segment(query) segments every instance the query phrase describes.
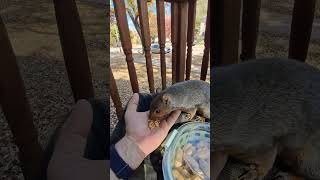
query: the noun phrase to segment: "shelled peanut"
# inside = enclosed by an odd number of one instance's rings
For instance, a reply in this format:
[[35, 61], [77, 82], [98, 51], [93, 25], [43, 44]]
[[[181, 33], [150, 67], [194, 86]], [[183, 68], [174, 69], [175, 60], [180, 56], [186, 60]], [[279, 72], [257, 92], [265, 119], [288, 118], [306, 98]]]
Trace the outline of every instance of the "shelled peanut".
[[152, 128], [150, 129], [155, 128], [160, 126], [160, 120], [148, 120], [148, 124], [149, 128]]
[[183, 179], [197, 180], [206, 179], [210, 179], [210, 145], [208, 142], [204, 141], [200, 141], [200, 142], [194, 145], [193, 145], [189, 143], [183, 146], [183, 148], [177, 148], [176, 152], [175, 159], [174, 167], [172, 173], [174, 178], [178, 180]]

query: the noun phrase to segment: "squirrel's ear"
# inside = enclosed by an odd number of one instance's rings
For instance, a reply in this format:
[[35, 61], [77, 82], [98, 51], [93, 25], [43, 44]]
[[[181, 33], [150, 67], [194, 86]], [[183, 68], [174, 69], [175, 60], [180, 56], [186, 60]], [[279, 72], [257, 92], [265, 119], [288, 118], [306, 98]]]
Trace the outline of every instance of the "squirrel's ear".
[[162, 99], [165, 104], [169, 104], [170, 103], [172, 99], [171, 100], [171, 96], [165, 94], [165, 95], [162, 96]]

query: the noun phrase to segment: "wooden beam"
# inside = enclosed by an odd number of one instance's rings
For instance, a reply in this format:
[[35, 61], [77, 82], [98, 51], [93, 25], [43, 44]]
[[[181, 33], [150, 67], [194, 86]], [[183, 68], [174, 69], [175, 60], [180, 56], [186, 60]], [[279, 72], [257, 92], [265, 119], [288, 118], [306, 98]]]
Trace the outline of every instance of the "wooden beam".
[[191, 69], [192, 59], [192, 49], [194, 41], [195, 19], [196, 21], [196, 0], [189, 0], [188, 15], [188, 24], [187, 41], [187, 51], [186, 68], [186, 80], [190, 80]]
[[76, 0], [54, 0], [55, 13], [59, 32], [60, 40], [64, 58], [65, 63], [68, 75], [70, 84], [72, 89], [75, 100], [94, 98], [94, 91], [92, 82], [90, 69], [87, 52], [85, 41], [83, 36], [81, 24], [75, 1]]
[[176, 50], [177, 48], [176, 61], [177, 61], [176, 64], [176, 82], [184, 81], [185, 71], [185, 67], [186, 61], [185, 56], [186, 58], [186, 46], [187, 38], [188, 12], [188, 2], [180, 2], [182, 3], [178, 3], [178, 19], [177, 24], [175, 24], [178, 30], [176, 40], [177, 38]]
[[0, 89], [0, 104], [13, 136], [14, 143], [18, 146], [19, 150], [18, 155], [21, 165], [22, 172], [25, 180], [29, 180], [40, 179], [41, 162], [43, 154], [43, 151], [38, 141], [38, 133], [33, 123], [33, 119], [29, 103], [27, 99], [24, 84], [19, 69], [14, 52], [12, 47], [5, 27], [0, 16]]
[[228, 64], [238, 63], [239, 59], [238, 51], [239, 45], [240, 21], [240, 17], [241, 1], [225, 0], [221, 1], [217, 0], [212, 1], [213, 5], [213, 43], [214, 41], [213, 50], [213, 66], [227, 65]]
[[116, 111], [117, 116], [119, 120], [122, 118], [123, 111], [122, 104], [120, 98], [120, 97], [116, 83], [111, 67], [109, 66], [110, 70], [109, 68], [110, 85], [110, 94], [114, 104]]
[[301, 0], [295, 0], [292, 20], [290, 38], [289, 49], [289, 53], [288, 57], [294, 59], [296, 59], [300, 61], [305, 61], [307, 56], [310, 39], [312, 30], [312, 26], [314, 18], [316, 0], [307, 0], [309, 1]]
[[205, 48], [204, 49], [204, 53], [202, 62], [201, 69], [200, 79], [204, 81], [206, 80], [208, 68], [210, 53], [210, 0], [208, 0], [208, 4], [207, 15], [206, 24], [205, 35], [204, 44]]
[[151, 39], [149, 26], [148, 9], [147, 0], [137, 0], [139, 15], [139, 19], [141, 30], [141, 36], [143, 43], [146, 61], [147, 72], [147, 76], [149, 85], [149, 89], [151, 93], [154, 93], [154, 83], [153, 70], [151, 58]]
[[177, 77], [176, 73], [177, 61], [177, 49], [176, 45], [177, 39], [178, 27], [177, 29], [176, 25], [178, 22], [178, 3], [171, 3], [171, 35], [172, 53], [172, 83], [173, 85], [176, 81], [176, 77]]
[[161, 71], [162, 89], [166, 89], [166, 66], [165, 47], [166, 40], [165, 33], [165, 11], [164, 0], [156, 0], [157, 18], [158, 37], [159, 44], [160, 48], [160, 55]]
[[251, 59], [254, 59], [256, 56], [256, 47], [258, 35], [259, 27], [259, 20], [260, 14], [261, 0], [243, 0], [242, 21], [242, 36], [241, 40], [242, 44], [242, 51], [240, 57], [241, 60], [243, 61]]
[[134, 60], [132, 56], [132, 47], [127, 18], [125, 6], [123, 0], [113, 0], [114, 4], [115, 13], [117, 21], [118, 29], [119, 30], [120, 38], [123, 50], [126, 56], [126, 60], [130, 79], [132, 90], [135, 93], [139, 93], [139, 87], [137, 78], [136, 69], [133, 60]]

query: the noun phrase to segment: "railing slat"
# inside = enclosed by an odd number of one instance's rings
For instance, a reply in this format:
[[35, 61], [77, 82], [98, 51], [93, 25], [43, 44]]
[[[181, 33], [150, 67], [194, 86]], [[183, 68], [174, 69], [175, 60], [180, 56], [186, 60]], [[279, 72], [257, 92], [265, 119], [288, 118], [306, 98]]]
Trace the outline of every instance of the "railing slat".
[[149, 85], [149, 89], [152, 94], [154, 91], [154, 83], [153, 70], [151, 58], [151, 39], [149, 26], [148, 9], [147, 0], [137, 0], [139, 16], [139, 20], [141, 29], [142, 43], [144, 47], [145, 57], [146, 59], [147, 75]]
[[158, 38], [160, 49], [160, 55], [161, 71], [162, 89], [166, 89], [166, 66], [165, 47], [166, 40], [165, 33], [165, 13], [164, 0], [156, 0], [157, 14], [157, 22], [158, 34]]
[[113, 0], [114, 4], [115, 13], [117, 21], [118, 31], [119, 29], [120, 38], [123, 50], [125, 54], [131, 84], [132, 90], [135, 94], [139, 92], [139, 87], [137, 78], [136, 69], [133, 60], [134, 60], [132, 56], [132, 46], [131, 41], [128, 24], [127, 16], [124, 2], [121, 0]]
[[200, 79], [204, 81], [206, 80], [206, 79], [208, 68], [210, 52], [210, 0], [208, 0], [207, 18], [206, 21], [205, 37], [204, 44], [205, 48], [204, 49], [204, 54], [202, 62], [201, 69]]
[[123, 110], [122, 105], [119, 94], [115, 79], [112, 71], [111, 67], [109, 67], [110, 69], [109, 68], [110, 84], [110, 91], [111, 97], [113, 101], [116, 111], [116, 112], [118, 119], [121, 119], [122, 117]]
[[178, 18], [178, 4], [176, 3], [171, 3], [171, 35], [172, 53], [172, 83], [173, 85], [176, 81], [176, 77], [177, 77], [176, 72], [177, 60], [176, 62], [177, 54], [177, 49], [176, 45], [177, 39], [178, 28], [175, 25], [177, 24]]
[[290, 39], [289, 52], [289, 58], [297, 59], [297, 60], [301, 61], [305, 61], [306, 59], [309, 45], [312, 29], [313, 19], [314, 21], [315, 6], [316, 0], [295, 0], [292, 20], [291, 29]]
[[238, 63], [239, 59], [238, 54], [239, 43], [240, 17], [241, 1], [227, 0], [220, 1], [218, 0], [213, 0], [213, 11], [213, 43], [214, 41], [213, 50], [213, 66], [217, 66], [229, 64]]
[[188, 14], [188, 24], [187, 41], [187, 51], [186, 68], [186, 80], [190, 80], [191, 69], [192, 59], [192, 49], [194, 41], [195, 19], [196, 21], [196, 0], [191, 0], [189, 1]]
[[37, 131], [33, 123], [33, 119], [29, 104], [26, 96], [24, 84], [21, 76], [14, 52], [11, 45], [6, 29], [0, 16], [0, 56], [1, 54], [0, 63], [0, 103], [9, 126], [12, 132], [14, 141], [19, 149], [19, 159], [21, 163], [22, 172], [26, 180], [40, 179], [40, 165], [43, 154], [42, 148], [39, 144]]
[[82, 99], [88, 99], [94, 97], [94, 93], [91, 76], [90, 67], [89, 65], [87, 51], [84, 39], [80, 20], [75, 1], [73, 0], [54, 0], [55, 11], [58, 28], [59, 30], [60, 40], [64, 57], [64, 59], [70, 83], [73, 93], [75, 100]]
[[244, 61], [250, 59], [252, 59], [256, 57], [256, 47], [259, 28], [259, 20], [260, 14], [261, 0], [243, 0], [242, 22], [242, 39], [241, 37], [242, 43], [242, 53], [241, 51], [240, 59]]
[[178, 40], [177, 42], [176, 49], [177, 47], [176, 61], [177, 59], [176, 66], [176, 82], [184, 81], [185, 72], [186, 50], [187, 35], [188, 15], [188, 2], [182, 2], [178, 3], [178, 20], [176, 26], [178, 30], [176, 39]]

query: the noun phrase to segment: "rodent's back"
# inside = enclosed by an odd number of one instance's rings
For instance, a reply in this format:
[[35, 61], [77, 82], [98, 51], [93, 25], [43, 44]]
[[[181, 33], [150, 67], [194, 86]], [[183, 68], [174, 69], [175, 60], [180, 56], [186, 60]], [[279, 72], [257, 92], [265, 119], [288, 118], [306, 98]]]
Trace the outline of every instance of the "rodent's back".
[[292, 138], [296, 141], [296, 145], [299, 146], [309, 134], [317, 131], [320, 127], [320, 94], [320, 74], [319, 70], [305, 64], [292, 60], [270, 59], [251, 60], [246, 63], [213, 69], [211, 73], [211, 78], [213, 78], [212, 108], [214, 117], [212, 121], [214, 132], [214, 143], [218, 144], [242, 146], [244, 149], [254, 147], [272, 146], [275, 139], [280, 139]]
[[[210, 84], [206, 82], [198, 80], [188, 80], [190, 81], [185, 81], [177, 83], [169, 87], [165, 90], [157, 94], [153, 99], [150, 105], [150, 110], [149, 119], [155, 119], [162, 118], [167, 115], [172, 111], [178, 109], [185, 110], [197, 107], [197, 105], [208, 104], [210, 103]], [[168, 95], [170, 96], [169, 103], [163, 100], [163, 97]]]
[[189, 81], [185, 81], [177, 83], [167, 88], [162, 94], [170, 94], [174, 98], [173, 102], [175, 107], [176, 106], [181, 106], [188, 107], [188, 106], [192, 107], [195, 105], [197, 105], [211, 101], [210, 100], [210, 84], [206, 82], [199, 80], [187, 80]]

